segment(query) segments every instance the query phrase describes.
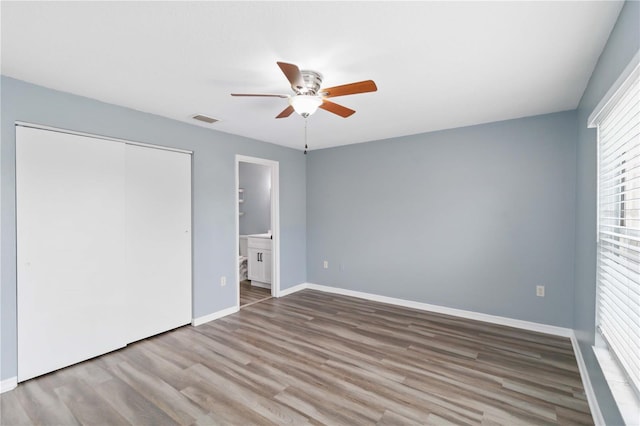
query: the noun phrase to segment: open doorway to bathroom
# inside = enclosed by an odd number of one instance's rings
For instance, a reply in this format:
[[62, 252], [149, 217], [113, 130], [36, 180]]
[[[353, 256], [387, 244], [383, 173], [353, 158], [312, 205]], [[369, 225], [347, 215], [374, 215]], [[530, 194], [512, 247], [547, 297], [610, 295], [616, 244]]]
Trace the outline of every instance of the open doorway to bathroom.
[[236, 282], [238, 293], [237, 301], [239, 309], [278, 295], [279, 287], [279, 211], [278, 206], [279, 176], [278, 163], [275, 161], [237, 155], [236, 160], [237, 218], [237, 236], [238, 272]]

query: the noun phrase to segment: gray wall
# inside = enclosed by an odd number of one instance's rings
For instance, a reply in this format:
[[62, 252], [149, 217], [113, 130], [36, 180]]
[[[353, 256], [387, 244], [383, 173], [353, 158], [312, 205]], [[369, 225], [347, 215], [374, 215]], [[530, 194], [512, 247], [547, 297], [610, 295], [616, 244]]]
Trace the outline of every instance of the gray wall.
[[18, 120], [147, 143], [193, 150], [193, 279], [194, 317], [199, 317], [236, 305], [236, 288], [231, 285], [220, 287], [220, 276], [235, 277], [237, 265], [235, 216], [236, 212], [235, 155], [239, 154], [279, 161], [280, 175], [281, 288], [285, 289], [306, 281], [306, 225], [305, 198], [306, 160], [302, 152], [270, 144], [219, 132], [41, 87], [3, 76], [1, 82], [1, 207], [1, 278], [0, 282], [1, 348], [0, 380], [17, 376], [16, 328], [15, 169], [15, 134], [14, 121]]
[[243, 235], [265, 233], [271, 229], [271, 196], [270, 192], [271, 184], [270, 168], [264, 165], [242, 162], [239, 163], [239, 186], [244, 189], [244, 201], [240, 206], [240, 210], [245, 213], [239, 218], [239, 233]]
[[576, 246], [574, 312], [574, 326], [584, 359], [590, 374], [590, 378], [607, 424], [622, 424], [622, 421], [591, 348], [594, 342], [595, 328], [596, 260], [596, 182], [597, 176], [596, 153], [596, 129], [587, 129], [587, 118], [636, 53], [640, 48], [640, 3], [636, 1], [627, 1], [620, 13], [618, 20], [600, 57], [579, 105], [578, 116], [576, 223]]
[[[575, 195], [575, 174], [577, 126], [575, 112], [559, 113], [309, 152], [307, 168], [307, 267], [309, 282], [564, 327], [572, 327]], [[535, 285], [546, 285], [546, 298], [535, 297]], [[323, 260], [329, 260], [329, 269], [322, 269]]]

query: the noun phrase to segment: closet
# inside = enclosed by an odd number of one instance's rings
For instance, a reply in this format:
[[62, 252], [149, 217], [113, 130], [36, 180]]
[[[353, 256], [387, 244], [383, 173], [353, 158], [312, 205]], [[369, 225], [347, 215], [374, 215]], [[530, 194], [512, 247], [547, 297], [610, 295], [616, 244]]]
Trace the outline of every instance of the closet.
[[189, 323], [191, 319], [191, 157], [189, 153], [133, 144], [122, 141], [16, 125], [17, 283], [18, 317], [18, 381], [22, 381], [122, 347], [137, 340]]

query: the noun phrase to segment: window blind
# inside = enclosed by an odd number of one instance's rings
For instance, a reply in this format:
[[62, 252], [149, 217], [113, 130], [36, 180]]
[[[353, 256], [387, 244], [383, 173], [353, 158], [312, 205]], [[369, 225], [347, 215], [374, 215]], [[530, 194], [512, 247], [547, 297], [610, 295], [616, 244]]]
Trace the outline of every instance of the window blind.
[[598, 228], [597, 305], [597, 328], [629, 378], [630, 384], [640, 396], [640, 383], [640, 73], [637, 68], [608, 103], [605, 111], [597, 118], [598, 138]]

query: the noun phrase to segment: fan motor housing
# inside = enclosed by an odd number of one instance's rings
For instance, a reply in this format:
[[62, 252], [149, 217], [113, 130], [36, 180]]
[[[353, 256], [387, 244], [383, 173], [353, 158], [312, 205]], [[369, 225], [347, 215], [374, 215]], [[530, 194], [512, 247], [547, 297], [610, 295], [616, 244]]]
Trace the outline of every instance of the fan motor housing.
[[321, 86], [323, 78], [322, 74], [318, 72], [310, 70], [300, 70], [306, 86], [306, 91], [304, 92], [300, 91], [299, 94], [316, 95], [318, 92]]

